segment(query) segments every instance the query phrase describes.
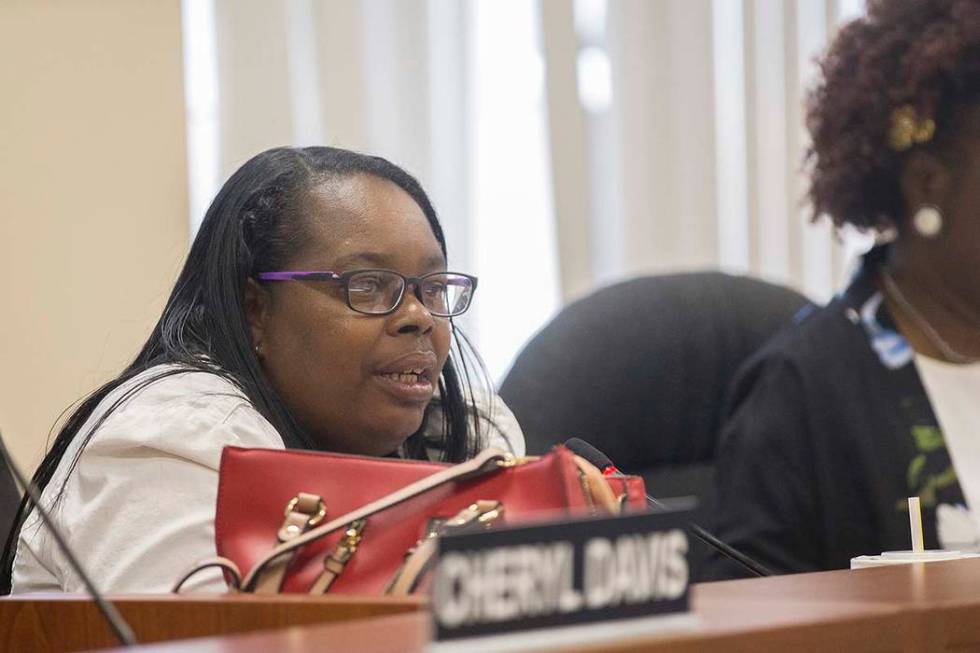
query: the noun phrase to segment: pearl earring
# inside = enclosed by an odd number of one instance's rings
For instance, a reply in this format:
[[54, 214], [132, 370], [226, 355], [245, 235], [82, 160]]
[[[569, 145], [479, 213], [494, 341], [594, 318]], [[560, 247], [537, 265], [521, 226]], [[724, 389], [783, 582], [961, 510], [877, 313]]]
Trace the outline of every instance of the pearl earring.
[[916, 212], [913, 217], [913, 225], [917, 233], [924, 238], [934, 238], [939, 235], [943, 227], [943, 216], [938, 207], [931, 205], [922, 205]]

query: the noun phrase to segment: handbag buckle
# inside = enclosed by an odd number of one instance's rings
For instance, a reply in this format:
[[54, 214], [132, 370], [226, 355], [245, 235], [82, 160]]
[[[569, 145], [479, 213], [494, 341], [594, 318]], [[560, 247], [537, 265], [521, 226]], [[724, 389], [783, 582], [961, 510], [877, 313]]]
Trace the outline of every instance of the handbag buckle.
[[457, 532], [478, 526], [485, 528], [489, 528], [492, 522], [502, 516], [504, 512], [504, 506], [500, 501], [492, 500], [479, 500], [458, 513], [457, 515], [443, 523], [436, 535], [446, 532]]
[[365, 518], [353, 521], [346, 531], [342, 540], [342, 546], [352, 554], [356, 551], [358, 545], [362, 538], [362, 533], [367, 521]]
[[540, 459], [540, 456], [517, 456], [508, 452], [504, 452], [502, 459], [497, 459], [496, 463], [499, 468], [510, 468], [520, 466]]
[[[323, 500], [319, 498], [317, 505], [317, 512], [310, 517], [307, 522], [307, 527], [312, 527], [320, 523], [326, 515], [326, 507]], [[288, 502], [284, 511], [284, 516], [288, 517], [294, 510], [297, 506], [300, 500], [300, 495], [297, 495]]]

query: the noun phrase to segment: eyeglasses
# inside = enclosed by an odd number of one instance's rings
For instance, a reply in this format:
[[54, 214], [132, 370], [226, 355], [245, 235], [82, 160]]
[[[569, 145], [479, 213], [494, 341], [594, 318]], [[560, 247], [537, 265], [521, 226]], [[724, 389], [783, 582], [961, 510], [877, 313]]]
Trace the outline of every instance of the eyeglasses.
[[460, 315], [468, 309], [477, 284], [477, 278], [467, 274], [448, 272], [436, 272], [417, 277], [406, 277], [394, 271], [381, 269], [365, 269], [338, 273], [330, 271], [297, 271], [263, 272], [256, 275], [260, 281], [290, 281], [294, 280], [339, 282], [342, 286], [347, 305], [356, 312], [371, 315], [385, 315], [396, 311], [403, 301], [406, 287], [411, 285], [417, 298], [433, 316], [452, 317]]

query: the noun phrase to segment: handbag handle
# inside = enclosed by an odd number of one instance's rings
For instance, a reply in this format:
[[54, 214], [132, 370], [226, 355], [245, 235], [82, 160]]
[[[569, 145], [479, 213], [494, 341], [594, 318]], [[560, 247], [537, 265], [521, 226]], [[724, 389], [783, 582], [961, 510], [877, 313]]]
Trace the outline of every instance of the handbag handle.
[[231, 560], [225, 557], [220, 556], [216, 556], [199, 561], [182, 575], [173, 586], [170, 591], [175, 594], [179, 594], [183, 586], [188, 580], [199, 572], [211, 568], [221, 568], [230, 578], [231, 591], [234, 593], [240, 591], [241, 585], [241, 574], [237, 565]]
[[[278, 545], [257, 562], [242, 581], [242, 589], [246, 592], [255, 591], [264, 572], [278, 561], [285, 563], [291, 558], [288, 554], [357, 520], [365, 518], [451, 482], [464, 480], [494, 471], [513, 459], [512, 455], [501, 450], [491, 448], [483, 451], [470, 460], [447, 468], [413, 483]], [[278, 584], [281, 579], [281, 574], [274, 574], [276, 587], [271, 592], [278, 592]]]

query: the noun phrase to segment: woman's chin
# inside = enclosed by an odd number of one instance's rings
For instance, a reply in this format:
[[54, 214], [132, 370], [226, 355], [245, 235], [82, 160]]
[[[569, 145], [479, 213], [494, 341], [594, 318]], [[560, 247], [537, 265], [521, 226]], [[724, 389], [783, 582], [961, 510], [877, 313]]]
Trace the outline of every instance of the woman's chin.
[[407, 419], [394, 423], [389, 424], [387, 429], [378, 432], [377, 439], [378, 444], [383, 443], [383, 448], [387, 449], [387, 454], [397, 450], [408, 438], [418, 431], [422, 424], [422, 415], [415, 419]]
[[336, 445], [328, 450], [367, 456], [386, 456], [398, 451], [402, 444], [412, 435], [418, 431], [422, 424], [423, 412], [416, 415], [404, 415], [396, 419], [390, 419], [364, 426], [346, 445], [340, 444], [346, 450], [342, 451]]

